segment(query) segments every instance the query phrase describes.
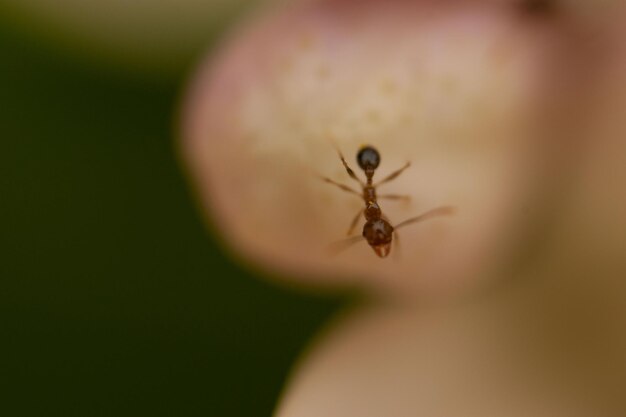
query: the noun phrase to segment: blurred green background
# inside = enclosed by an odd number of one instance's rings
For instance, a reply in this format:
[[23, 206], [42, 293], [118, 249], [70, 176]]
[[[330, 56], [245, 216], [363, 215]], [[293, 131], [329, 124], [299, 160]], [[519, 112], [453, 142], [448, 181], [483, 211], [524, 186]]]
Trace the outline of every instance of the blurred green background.
[[175, 154], [173, 120], [187, 71], [157, 81], [100, 69], [65, 55], [0, 25], [0, 130], [1, 134], [0, 171], [1, 254], [0, 265], [0, 416], [270, 416], [291, 366], [314, 332], [339, 307], [340, 299], [315, 297], [272, 286], [228, 259], [202, 223]]

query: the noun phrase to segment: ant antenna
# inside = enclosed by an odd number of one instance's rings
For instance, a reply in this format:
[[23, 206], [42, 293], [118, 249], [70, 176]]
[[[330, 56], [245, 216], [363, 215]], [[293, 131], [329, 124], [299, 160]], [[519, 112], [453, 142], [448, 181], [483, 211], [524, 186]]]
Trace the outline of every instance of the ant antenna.
[[349, 166], [334, 137], [331, 133], [327, 133], [327, 137], [331, 144], [338, 154], [343, 165], [347, 172], [350, 177], [356, 181], [363, 187], [366, 184], [362, 180], [358, 178], [354, 171]]

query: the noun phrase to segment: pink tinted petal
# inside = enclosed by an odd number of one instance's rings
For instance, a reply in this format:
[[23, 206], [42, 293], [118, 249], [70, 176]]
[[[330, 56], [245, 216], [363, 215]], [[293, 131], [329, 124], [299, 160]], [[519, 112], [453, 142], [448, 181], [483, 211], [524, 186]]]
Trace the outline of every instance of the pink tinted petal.
[[552, 334], [544, 335], [543, 330], [559, 331], [547, 325], [538, 326], [533, 320], [540, 319], [539, 315], [522, 304], [512, 306], [491, 302], [440, 309], [415, 309], [382, 307], [361, 309], [339, 320], [306, 357], [290, 381], [276, 413], [276, 417], [373, 417], [386, 416], [403, 417], [426, 416], [457, 417], [551, 417], [556, 416], [585, 417], [594, 414], [599, 386], [589, 387], [586, 383], [592, 378], [581, 365], [588, 362], [571, 363], [572, 355], [559, 349], [551, 349], [555, 338]]
[[[229, 245], [239, 254], [268, 269], [281, 272], [295, 283], [334, 286], [356, 285], [398, 294], [435, 293], [448, 294], [474, 285], [506, 262], [528, 217], [528, 197], [539, 176], [532, 162], [541, 157], [536, 132], [546, 67], [550, 66], [554, 35], [543, 23], [528, 23], [528, 17], [515, 7], [497, 2], [366, 1], [344, 0], [309, 2], [249, 22], [200, 69], [190, 88], [184, 112], [183, 156], [189, 166], [200, 200]], [[411, 203], [381, 200], [382, 211], [394, 225], [440, 205], [453, 205], [458, 213], [402, 228], [388, 258], [380, 259], [363, 241], [332, 258], [326, 251], [330, 243], [344, 238], [350, 222], [364, 202], [318, 179], [318, 174], [357, 188], [358, 184], [347, 176], [330, 141], [331, 136], [357, 172], [354, 156], [362, 144], [374, 145], [383, 157], [375, 178], [382, 178], [410, 160], [412, 166], [394, 181], [381, 187], [380, 193], [410, 194]]]
[[[508, 286], [504, 285], [489, 296], [438, 308], [362, 308], [343, 318], [321, 337], [294, 373], [277, 413], [278, 417], [339, 416], [512, 416], [557, 416], [624, 415], [625, 405], [622, 383], [626, 374], [624, 354], [626, 347], [625, 281], [626, 201], [623, 186], [626, 175], [626, 105], [626, 50], [623, 40], [623, 13], [606, 20], [601, 30], [584, 22], [577, 29], [586, 36], [572, 39], [570, 46], [578, 43], [579, 56], [562, 62], [559, 66], [576, 74], [568, 81], [579, 87], [568, 93], [554, 89], [564, 95], [557, 100], [576, 99], [576, 106], [560, 108], [566, 114], [575, 107], [579, 118], [570, 120], [560, 133], [572, 141], [561, 143], [560, 151], [567, 153], [572, 142], [586, 151], [578, 155], [576, 167], [569, 178], [554, 232], [539, 261]], [[559, 79], [550, 77], [557, 88]]]

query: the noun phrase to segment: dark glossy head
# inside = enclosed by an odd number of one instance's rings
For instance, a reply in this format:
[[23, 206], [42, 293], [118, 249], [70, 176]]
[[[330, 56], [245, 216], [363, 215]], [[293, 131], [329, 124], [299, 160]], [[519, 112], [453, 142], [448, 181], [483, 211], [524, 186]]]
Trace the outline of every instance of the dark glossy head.
[[357, 162], [360, 168], [366, 171], [368, 170], [373, 171], [379, 166], [380, 162], [380, 156], [377, 150], [370, 146], [363, 146], [359, 151], [357, 155]]
[[363, 236], [379, 257], [384, 258], [390, 253], [394, 228], [386, 221], [382, 219], [372, 221], [368, 221], [364, 226], [363, 231]]

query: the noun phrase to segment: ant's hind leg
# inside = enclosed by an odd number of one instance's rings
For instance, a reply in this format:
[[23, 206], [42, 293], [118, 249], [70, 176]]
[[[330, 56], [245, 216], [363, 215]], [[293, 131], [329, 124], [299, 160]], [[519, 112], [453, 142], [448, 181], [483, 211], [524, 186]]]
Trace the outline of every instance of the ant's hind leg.
[[383, 194], [378, 196], [379, 199], [396, 200], [400, 200], [405, 201], [407, 202], [411, 200], [411, 196], [407, 195], [389, 194]]
[[354, 236], [338, 241], [334, 242], [328, 246], [327, 251], [330, 256], [335, 256], [357, 243], [366, 240], [361, 236]]
[[352, 235], [355, 229], [358, 224], [360, 218], [361, 218], [363, 211], [361, 208], [352, 221], [347, 233], [348, 236]]
[[403, 167], [393, 172], [386, 177], [379, 181], [375, 186], [377, 187], [383, 184], [391, 181], [396, 178], [405, 170], [409, 167], [410, 167], [411, 163], [407, 162]]
[[456, 208], [452, 206], [443, 206], [428, 211], [420, 215], [406, 220], [394, 226], [396, 230], [400, 228], [408, 225], [426, 220], [435, 217], [452, 215], [456, 213]]
[[398, 232], [394, 230], [393, 234], [394, 242], [394, 249], [393, 258], [396, 262], [402, 259], [401, 247], [400, 240]]

